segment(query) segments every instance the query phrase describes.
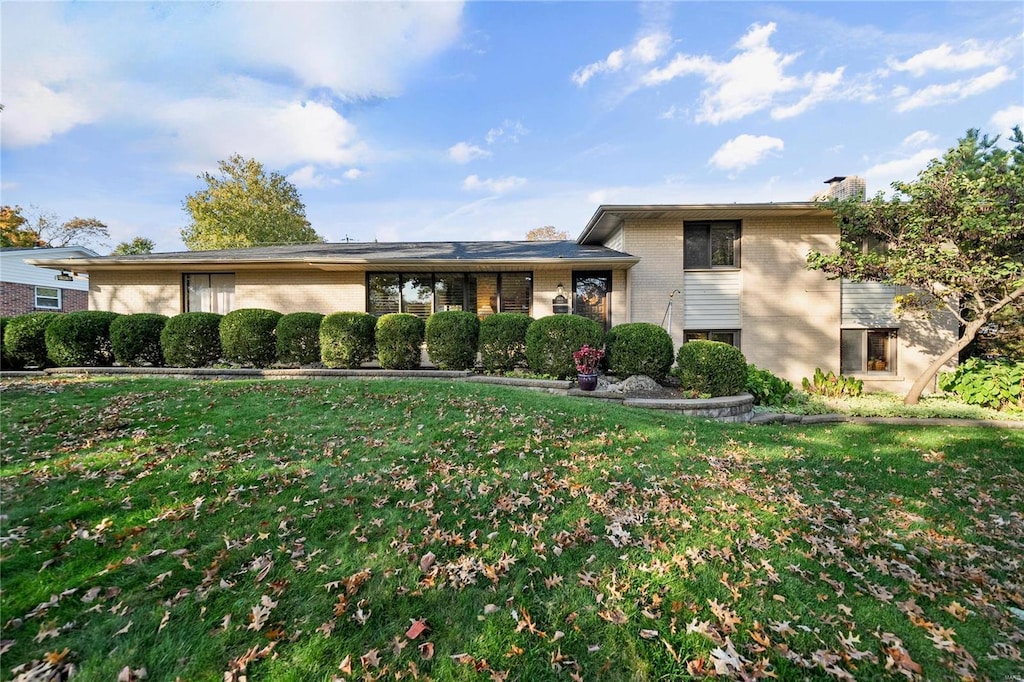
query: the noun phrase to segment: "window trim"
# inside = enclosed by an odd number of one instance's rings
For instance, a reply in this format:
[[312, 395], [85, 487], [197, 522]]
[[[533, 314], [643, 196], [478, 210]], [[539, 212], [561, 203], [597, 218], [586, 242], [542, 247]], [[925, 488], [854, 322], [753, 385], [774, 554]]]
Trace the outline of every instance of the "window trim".
[[[737, 328], [735, 329], [684, 329], [684, 344], [689, 341], [698, 340], [714, 340], [710, 338], [712, 334], [731, 334], [735, 343], [729, 344], [740, 350], [741, 346], [741, 330]], [[692, 334], [706, 334], [708, 339], [688, 339], [687, 337]]]
[[[683, 270], [688, 271], [737, 270], [741, 268], [742, 221], [737, 220], [729, 221], [683, 221]], [[733, 263], [729, 265], [713, 265], [712, 233], [715, 228], [724, 228], [727, 227], [733, 229], [732, 251]], [[687, 265], [686, 251], [687, 231], [694, 231], [699, 229], [706, 230], [707, 265]]]
[[[195, 311], [190, 309], [189, 304], [189, 295], [188, 291], [189, 277], [198, 276], [204, 276], [211, 277], [215, 275], [229, 275], [235, 278], [236, 272], [215, 271], [215, 272], [206, 271], [183, 272], [181, 278], [181, 308], [182, 312], [212, 312], [210, 311]], [[231, 309], [234, 310], [235, 279], [232, 283], [232, 302]], [[222, 315], [227, 313], [216, 313]], [[212, 279], [210, 285], [212, 289]]]
[[[898, 367], [899, 329], [892, 327], [842, 327], [840, 331], [840, 373], [848, 375], [878, 377], [893, 377], [898, 376]], [[889, 368], [884, 370], [878, 370], [870, 369], [869, 348], [868, 336], [873, 333], [887, 333], [887, 357]], [[849, 333], [861, 333], [860, 348], [861, 366], [857, 369], [851, 369], [843, 366], [843, 336]]]
[[[63, 290], [57, 287], [34, 286], [34, 306], [36, 309], [49, 310], [62, 310], [63, 306]], [[56, 292], [56, 296], [40, 296], [40, 290], [51, 290]], [[56, 299], [56, 305], [44, 305], [39, 302], [41, 298], [53, 300]]]

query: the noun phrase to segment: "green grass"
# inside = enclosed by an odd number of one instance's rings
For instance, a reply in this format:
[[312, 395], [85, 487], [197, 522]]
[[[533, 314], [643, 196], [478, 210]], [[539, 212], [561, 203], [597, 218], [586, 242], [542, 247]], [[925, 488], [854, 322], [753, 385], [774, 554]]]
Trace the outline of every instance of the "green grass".
[[[0, 646], [2, 677], [10, 680], [29, 667], [77, 671], [76, 680], [113, 680], [123, 669], [146, 670], [149, 680], [308, 680], [361, 679], [673, 680], [705, 677], [717, 668], [728, 677], [776, 675], [778, 679], [1011, 679], [1024, 674], [1024, 430], [854, 425], [763, 427], [727, 425], [504, 387], [435, 381], [207, 381], [75, 379], [7, 382], [0, 396], [2, 435]], [[427, 628], [413, 639], [406, 634], [417, 619]]]

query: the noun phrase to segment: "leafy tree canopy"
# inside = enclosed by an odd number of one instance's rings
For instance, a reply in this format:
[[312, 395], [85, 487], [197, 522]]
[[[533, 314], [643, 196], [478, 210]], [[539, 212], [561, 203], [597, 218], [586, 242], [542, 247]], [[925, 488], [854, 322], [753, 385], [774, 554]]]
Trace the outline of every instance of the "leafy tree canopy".
[[152, 253], [155, 247], [155, 243], [151, 240], [147, 238], [137, 236], [131, 240], [122, 242], [116, 245], [112, 252], [112, 255], [139, 255]]
[[6, 205], [0, 208], [0, 245], [20, 247], [63, 247], [73, 245], [85, 246], [94, 243], [102, 243], [109, 238], [109, 230], [106, 224], [95, 218], [85, 218], [75, 217], [64, 222], [53, 212], [30, 209], [35, 215], [26, 216], [22, 207]]
[[182, 206], [191, 218], [191, 224], [180, 232], [184, 243], [190, 250], [204, 250], [315, 242], [323, 241], [311, 226], [305, 215], [305, 209], [297, 188], [278, 172], [266, 173], [261, 163], [236, 154], [218, 164], [220, 176], [204, 173], [198, 177], [206, 183], [205, 188], [187, 196]]
[[551, 241], [566, 240], [570, 238], [570, 234], [566, 231], [558, 230], [553, 226], [548, 225], [535, 228], [527, 232], [526, 237], [527, 241]]
[[[880, 193], [869, 201], [848, 200], [831, 203], [842, 236], [835, 253], [811, 253], [808, 266], [833, 276], [909, 287], [913, 293], [897, 298], [898, 311], [926, 311], [947, 308], [962, 324], [964, 333], [919, 376], [905, 398], [908, 404], [916, 403], [926, 385], [946, 362], [956, 357], [994, 315], [1024, 298], [1024, 136], [1018, 126], [1009, 140], [1009, 150], [997, 146], [998, 137], [981, 136], [973, 129], [941, 158], [933, 160], [912, 182], [893, 182], [894, 195], [887, 199]], [[883, 244], [883, 248], [865, 248], [871, 244]]]

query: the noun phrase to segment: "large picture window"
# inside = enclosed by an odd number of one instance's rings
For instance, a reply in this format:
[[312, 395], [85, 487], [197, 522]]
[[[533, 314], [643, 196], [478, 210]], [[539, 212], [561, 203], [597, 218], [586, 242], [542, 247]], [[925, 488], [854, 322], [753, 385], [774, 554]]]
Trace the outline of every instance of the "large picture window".
[[739, 250], [740, 226], [739, 222], [700, 222], [684, 224], [684, 269], [739, 268]]
[[841, 373], [879, 373], [892, 374], [896, 372], [897, 331], [893, 329], [842, 329], [841, 334], [841, 358], [840, 369]]
[[184, 275], [184, 307], [186, 312], [210, 312], [223, 315], [234, 310], [234, 304], [235, 275], [231, 273], [189, 273]]
[[518, 312], [530, 314], [532, 297], [532, 274], [519, 272], [504, 273], [370, 273], [367, 277], [367, 311], [376, 316], [398, 312], [410, 313], [425, 318], [434, 312], [449, 310], [464, 310], [472, 312], [482, 318], [497, 312]]
[[60, 310], [62, 307], [62, 294], [61, 289], [54, 287], [35, 287], [35, 298], [34, 307], [39, 309], [50, 310]]

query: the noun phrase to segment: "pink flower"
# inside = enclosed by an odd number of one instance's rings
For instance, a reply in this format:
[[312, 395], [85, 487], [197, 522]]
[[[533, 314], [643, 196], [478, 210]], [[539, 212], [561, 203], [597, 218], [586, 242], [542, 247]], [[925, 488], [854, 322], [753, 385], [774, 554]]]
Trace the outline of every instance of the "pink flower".
[[604, 356], [604, 351], [598, 348], [594, 348], [584, 344], [580, 349], [573, 354], [575, 365], [579, 374], [592, 374], [596, 373], [597, 365]]

